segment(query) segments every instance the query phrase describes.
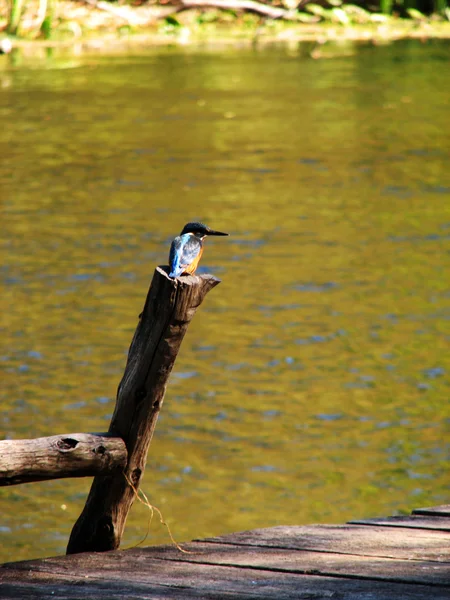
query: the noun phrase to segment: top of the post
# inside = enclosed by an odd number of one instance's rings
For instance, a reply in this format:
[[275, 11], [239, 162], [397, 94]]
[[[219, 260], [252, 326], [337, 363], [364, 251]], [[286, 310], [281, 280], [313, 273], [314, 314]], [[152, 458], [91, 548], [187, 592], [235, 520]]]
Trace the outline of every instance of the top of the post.
[[174, 278], [169, 277], [170, 269], [168, 265], [161, 265], [156, 267], [154, 277], [159, 276], [171, 282], [173, 286], [190, 287], [198, 286], [205, 287], [209, 290], [221, 283], [221, 280], [210, 274], [194, 275], [184, 275]]

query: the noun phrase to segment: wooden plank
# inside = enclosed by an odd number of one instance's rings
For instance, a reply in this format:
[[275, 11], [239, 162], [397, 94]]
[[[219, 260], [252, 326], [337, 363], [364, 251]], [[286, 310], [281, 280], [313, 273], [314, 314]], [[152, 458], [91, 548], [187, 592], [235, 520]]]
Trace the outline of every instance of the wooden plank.
[[435, 586], [320, 576], [314, 573], [304, 574], [226, 566], [198, 564], [152, 558], [150, 553], [144, 550], [97, 554], [88, 553], [35, 561], [28, 561], [0, 567], [0, 596], [2, 600], [37, 599], [79, 600], [83, 599], [96, 600], [127, 598], [147, 600], [152, 599], [228, 598], [243, 600], [303, 600], [335, 598], [341, 600], [422, 600], [427, 597], [436, 600], [449, 600], [450, 589], [440, 588]]
[[309, 526], [283, 526], [240, 532], [200, 541], [238, 545], [246, 545], [326, 552], [367, 556], [450, 562], [450, 537], [448, 533], [442, 531], [400, 528], [371, 527], [354, 525], [311, 525]]
[[346, 577], [408, 583], [430, 584], [450, 588], [450, 562], [427, 561], [361, 556], [259, 547], [239, 546], [197, 542], [182, 545], [189, 553], [185, 554], [172, 546], [160, 547], [148, 547], [137, 552], [144, 552], [152, 558], [215, 565], [238, 566], [259, 569], [283, 571], [301, 574], [313, 573], [317, 575]]
[[450, 517], [450, 504], [444, 504], [446, 505], [441, 505], [433, 507], [419, 508], [412, 511], [412, 515], [436, 516], [446, 517]]
[[431, 517], [415, 515], [410, 515], [408, 516], [398, 516], [353, 520], [348, 522], [351, 524], [368, 525], [372, 526], [395, 527], [436, 530], [450, 532], [450, 521], [448, 518], [439, 516]]

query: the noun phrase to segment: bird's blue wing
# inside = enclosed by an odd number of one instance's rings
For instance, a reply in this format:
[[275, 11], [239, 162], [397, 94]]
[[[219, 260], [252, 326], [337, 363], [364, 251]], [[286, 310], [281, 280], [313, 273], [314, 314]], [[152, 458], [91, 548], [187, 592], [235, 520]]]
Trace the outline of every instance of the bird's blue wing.
[[184, 269], [192, 263], [197, 256], [201, 249], [201, 244], [197, 238], [189, 234], [183, 234], [185, 235], [175, 237], [171, 245], [169, 257], [170, 273], [170, 277], [177, 277], [183, 273]]
[[180, 266], [180, 262], [182, 247], [182, 240], [181, 236], [177, 236], [172, 242], [170, 249], [169, 257], [170, 277], [178, 277], [182, 273], [182, 269]]

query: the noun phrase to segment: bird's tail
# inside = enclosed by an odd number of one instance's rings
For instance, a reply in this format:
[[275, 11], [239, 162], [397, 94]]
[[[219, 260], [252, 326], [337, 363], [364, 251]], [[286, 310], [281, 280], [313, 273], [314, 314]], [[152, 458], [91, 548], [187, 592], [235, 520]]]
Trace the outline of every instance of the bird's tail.
[[183, 268], [179, 266], [175, 267], [172, 267], [172, 271], [169, 273], [169, 277], [171, 278], [175, 278], [180, 276], [183, 272]]

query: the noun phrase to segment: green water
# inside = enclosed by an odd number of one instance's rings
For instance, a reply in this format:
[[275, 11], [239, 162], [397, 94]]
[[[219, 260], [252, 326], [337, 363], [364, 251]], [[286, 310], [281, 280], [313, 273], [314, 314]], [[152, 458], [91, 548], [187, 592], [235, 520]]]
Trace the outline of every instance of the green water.
[[[169, 49], [119, 57], [86, 56], [29, 61], [16, 68], [0, 56], [0, 119], [2, 127], [0, 313], [1, 437], [26, 438], [71, 432], [107, 430], [128, 349], [155, 265], [166, 263], [170, 239], [193, 217], [232, 235], [208, 240], [201, 268], [222, 278], [197, 314], [182, 345], [150, 452], [142, 489], [163, 514], [178, 541], [264, 526], [326, 522], [397, 513], [448, 501], [450, 288], [450, 195], [448, 42], [405, 43], [382, 47], [358, 46], [329, 60], [312, 60], [302, 46], [213, 51]], [[90, 480], [72, 479], [0, 488], [0, 561], [64, 553], [71, 527], [83, 507]], [[147, 534], [148, 510], [137, 502], [129, 516], [123, 548], [137, 543]], [[155, 517], [146, 543], [168, 543], [167, 532]]]

